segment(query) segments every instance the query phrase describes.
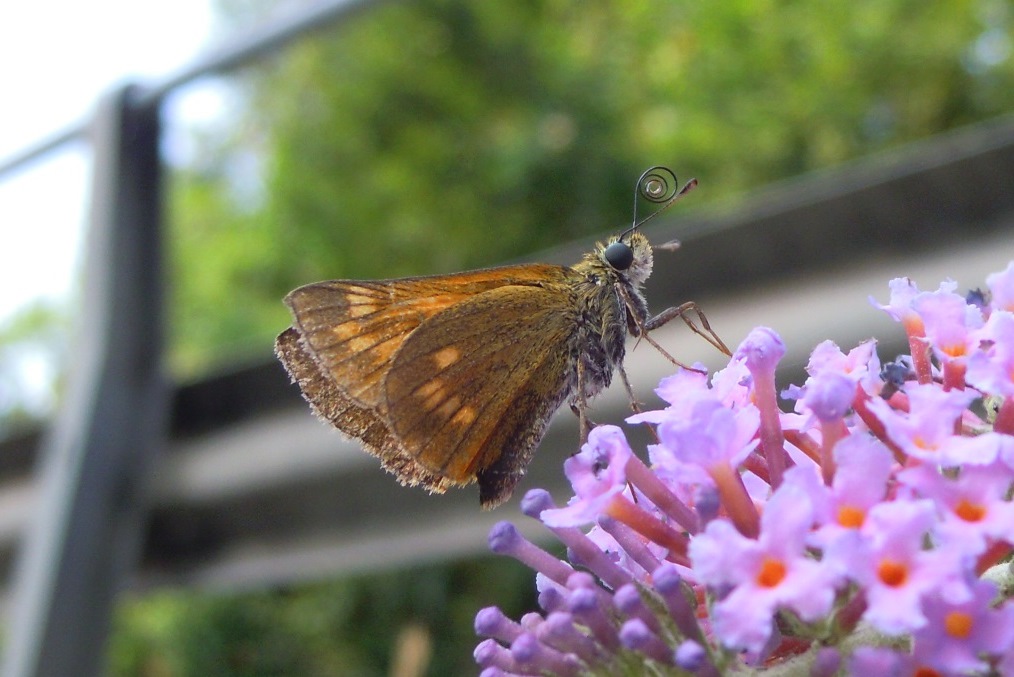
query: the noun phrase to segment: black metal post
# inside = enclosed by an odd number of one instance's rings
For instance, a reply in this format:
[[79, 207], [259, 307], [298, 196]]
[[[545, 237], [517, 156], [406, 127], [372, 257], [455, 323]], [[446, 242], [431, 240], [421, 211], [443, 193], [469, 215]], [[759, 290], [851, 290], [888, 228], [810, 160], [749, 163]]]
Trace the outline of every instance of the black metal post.
[[83, 293], [66, 397], [42, 451], [38, 511], [24, 538], [14, 582], [14, 603], [3, 662], [7, 677], [55, 677], [100, 675], [103, 670], [110, 615], [116, 596], [132, 572], [139, 549], [145, 510], [145, 487], [154, 457], [165, 441], [168, 393], [162, 372], [162, 265], [160, 227], [159, 111], [156, 102], [141, 103], [141, 91], [126, 86], [102, 100], [91, 130], [94, 152], [94, 174]]

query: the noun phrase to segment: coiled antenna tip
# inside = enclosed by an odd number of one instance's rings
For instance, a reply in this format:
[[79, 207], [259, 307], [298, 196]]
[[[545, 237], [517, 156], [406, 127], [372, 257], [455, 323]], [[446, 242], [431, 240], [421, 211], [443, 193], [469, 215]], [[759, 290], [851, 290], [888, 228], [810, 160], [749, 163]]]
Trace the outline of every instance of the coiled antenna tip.
[[[665, 210], [681, 198], [688, 192], [697, 186], [697, 179], [691, 179], [681, 188], [676, 174], [670, 168], [660, 165], [656, 165], [644, 171], [638, 179], [635, 186], [633, 222], [631, 226], [620, 235], [620, 241], [639, 227]], [[652, 204], [659, 205], [657, 209], [638, 221], [638, 211], [639, 203], [642, 199]]]

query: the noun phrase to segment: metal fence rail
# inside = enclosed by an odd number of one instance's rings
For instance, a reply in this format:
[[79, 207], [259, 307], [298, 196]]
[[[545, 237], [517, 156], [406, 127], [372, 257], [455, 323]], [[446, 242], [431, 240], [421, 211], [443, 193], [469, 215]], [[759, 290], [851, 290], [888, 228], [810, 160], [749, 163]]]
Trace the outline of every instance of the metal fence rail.
[[150, 468], [166, 438], [168, 392], [161, 373], [162, 341], [161, 166], [159, 158], [160, 106], [165, 96], [194, 79], [240, 66], [340, 20], [371, 4], [365, 0], [330, 0], [298, 12], [215, 50], [163, 81], [147, 87], [126, 85], [103, 98], [93, 119], [72, 126], [0, 162], [0, 179], [87, 135], [93, 146], [94, 167], [85, 268], [84, 312], [80, 313], [73, 373], [69, 375], [68, 394], [44, 444], [39, 476], [41, 499], [28, 531], [14, 581], [15, 596], [4, 655], [4, 673], [7, 677], [101, 675], [112, 604], [127, 575], [135, 566], [141, 540]]
[[86, 258], [84, 307], [76, 342], [75, 368], [70, 375], [67, 394], [48, 436], [41, 471], [42, 490], [36, 520], [27, 534], [16, 578], [16, 597], [4, 666], [7, 675], [88, 675], [101, 673], [108, 622], [115, 595], [136, 559], [146, 505], [144, 487], [158, 448], [164, 444], [168, 391], [159, 367], [162, 347], [161, 316], [161, 167], [158, 155], [159, 119], [157, 108], [136, 103], [135, 90], [128, 87], [107, 98], [99, 108], [93, 126], [96, 172]]

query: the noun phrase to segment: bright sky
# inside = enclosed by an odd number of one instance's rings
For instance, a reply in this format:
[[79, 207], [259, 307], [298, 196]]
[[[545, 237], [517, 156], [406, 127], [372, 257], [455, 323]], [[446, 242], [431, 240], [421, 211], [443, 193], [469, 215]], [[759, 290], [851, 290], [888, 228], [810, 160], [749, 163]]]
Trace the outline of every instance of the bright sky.
[[[0, 158], [5, 158], [54, 132], [88, 117], [99, 97], [116, 83], [132, 78], [141, 83], [159, 79], [193, 60], [211, 40], [211, 17], [207, 0], [91, 0], [87, 2], [52, 2], [0, 3], [0, 90], [3, 102], [0, 129]], [[0, 176], [0, 326], [11, 313], [40, 297], [65, 298], [75, 282], [91, 159], [86, 145], [76, 145], [69, 151], [56, 153], [18, 173]]]

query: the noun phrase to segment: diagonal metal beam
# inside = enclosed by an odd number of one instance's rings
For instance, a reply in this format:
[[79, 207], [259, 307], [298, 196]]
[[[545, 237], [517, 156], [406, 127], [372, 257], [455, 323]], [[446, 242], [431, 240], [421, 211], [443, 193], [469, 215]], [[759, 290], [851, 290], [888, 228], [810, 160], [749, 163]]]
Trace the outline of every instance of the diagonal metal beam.
[[[138, 104], [153, 105], [182, 86], [202, 77], [235, 69], [283, 49], [293, 42], [347, 20], [358, 11], [367, 9], [376, 4], [376, 0], [319, 0], [276, 17], [200, 54], [190, 63], [138, 92]], [[19, 171], [70, 143], [84, 138], [88, 131], [88, 121], [82, 121], [71, 125], [17, 151], [9, 157], [0, 158], [0, 177]]]
[[40, 504], [23, 542], [15, 578], [15, 598], [3, 664], [7, 677], [97, 675], [103, 671], [109, 620], [115, 597], [134, 568], [139, 548], [147, 476], [166, 435], [168, 391], [160, 367], [162, 351], [162, 277], [161, 272], [159, 126], [158, 107], [141, 104], [140, 91], [126, 86], [103, 99], [93, 123], [94, 173], [83, 294], [79, 307], [79, 321], [65, 401], [44, 444], [40, 470]]

